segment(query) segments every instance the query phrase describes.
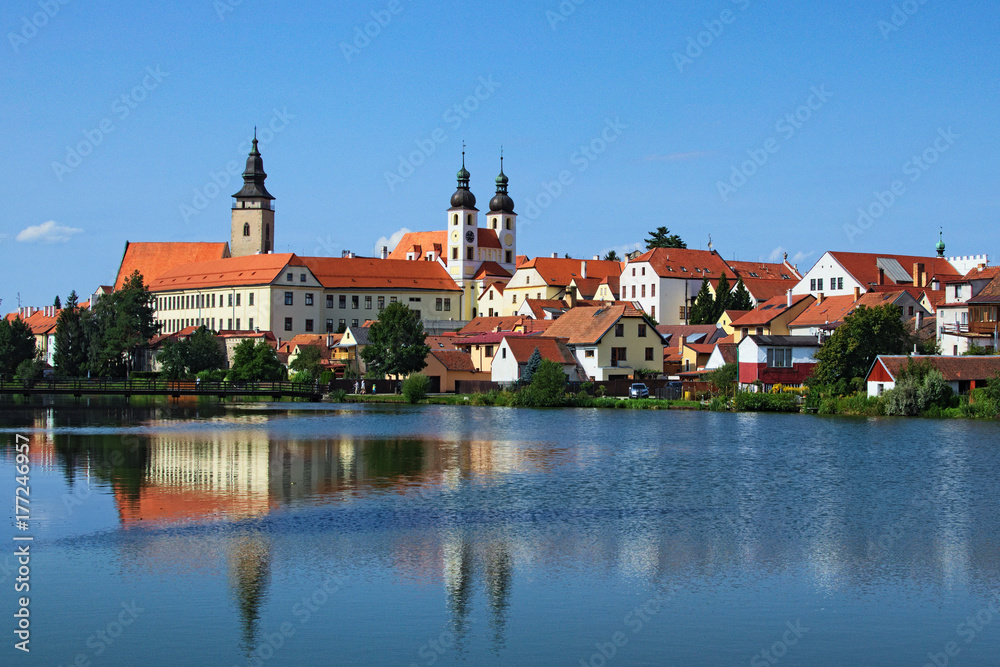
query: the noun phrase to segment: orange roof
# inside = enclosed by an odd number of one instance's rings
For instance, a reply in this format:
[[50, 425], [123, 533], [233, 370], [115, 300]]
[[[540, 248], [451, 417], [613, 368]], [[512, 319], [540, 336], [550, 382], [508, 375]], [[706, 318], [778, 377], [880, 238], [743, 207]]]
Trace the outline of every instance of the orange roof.
[[495, 230], [486, 228], [477, 228], [477, 241], [478, 247], [482, 248], [503, 249], [498, 238]]
[[423, 260], [427, 252], [432, 251], [444, 257], [447, 246], [447, 231], [435, 231], [431, 232], [407, 232], [388, 256], [388, 259], [397, 260], [407, 260], [407, 253], [414, 252], [418, 260]]
[[229, 257], [228, 243], [178, 242], [127, 242], [114, 286], [114, 290], [121, 290], [127, 278], [136, 270], [143, 276], [144, 283], [148, 285], [165, 273], [179, 265], [221, 259]]
[[636, 257], [628, 263], [648, 262], [659, 277], [684, 278], [702, 278], [709, 277], [717, 280], [724, 274], [728, 277], [731, 286], [735, 285], [737, 276], [715, 251], [707, 251], [691, 249], [657, 248]]
[[[798, 282], [797, 280], [763, 279], [744, 278], [743, 281], [745, 287], [758, 303], [771, 299], [778, 296], [784, 296], [788, 290], [794, 288]], [[731, 282], [730, 287], [736, 287]]]
[[1000, 274], [1000, 266], [988, 266], [981, 269], [978, 267], [972, 269], [964, 276], [960, 276], [952, 279], [942, 280], [942, 282], [953, 283], [964, 283], [973, 280], [981, 280], [979, 279], [991, 280]]
[[505, 283], [499, 282], [492, 282], [484, 287], [480, 295], [481, 298], [491, 287], [495, 289], [498, 293], [502, 295], [505, 287]]
[[[787, 312], [787, 296], [779, 296], [762, 303], [758, 307], [732, 323], [735, 328], [768, 324]], [[792, 295], [792, 307], [807, 299], [816, 300], [813, 295]]]
[[842, 322], [845, 316], [855, 308], [855, 300], [853, 295], [827, 296], [822, 302], [818, 300], [807, 307], [790, 325], [796, 327], [816, 327], [828, 324], [836, 324]]
[[545, 309], [567, 310], [568, 306], [565, 301], [553, 299], [525, 299], [522, 303], [522, 308], [526, 304], [530, 311], [532, 316], [536, 319], [545, 319]]
[[[598, 343], [609, 330], [623, 317], [632, 317], [641, 318], [643, 314], [627, 304], [602, 308], [594, 307], [576, 307], [565, 312], [561, 317], [554, 321], [545, 333], [545, 337], [566, 338], [571, 345], [585, 345]], [[654, 331], [653, 327], [648, 327]]]
[[171, 290], [270, 284], [280, 276], [286, 266], [303, 266], [301, 259], [292, 253], [252, 255], [192, 263], [180, 264], [168, 270], [159, 277], [149, 282], [150, 291], [155, 292]]
[[518, 316], [494, 317], [485, 317], [481, 316], [473, 319], [458, 332], [459, 336], [465, 336], [496, 331], [513, 331], [515, 327], [524, 327], [526, 332], [533, 332], [544, 331], [554, 322], [550, 320], [541, 320]]
[[449, 291], [461, 291], [444, 267], [436, 261], [410, 261], [391, 259], [385, 260], [369, 258], [335, 258], [305, 257], [300, 260], [326, 288], [416, 290]]
[[[35, 336], [53, 333], [56, 327], [59, 314], [62, 310], [56, 310], [53, 308], [48, 311], [54, 313], [54, 315], [46, 315], [46, 310], [39, 310], [35, 312], [27, 318], [22, 318]], [[14, 313], [15, 318], [8, 317], [8, 319], [16, 319], [16, 313]]]
[[586, 260], [544, 257], [538, 257], [517, 265], [519, 270], [535, 269], [547, 285], [568, 286], [573, 280], [581, 277], [584, 263], [586, 264], [587, 278], [602, 280], [608, 276], [618, 276], [621, 272], [620, 262], [600, 260]]
[[512, 274], [496, 262], [490, 261], [484, 261], [481, 265], [473, 277], [475, 279], [481, 279], [488, 276], [495, 277], [504, 277], [509, 278]]
[[936, 370], [940, 371], [946, 382], [965, 380], [987, 380], [992, 378], [1000, 372], [1000, 357], [993, 356], [879, 356], [873, 364], [873, 370], [880, 362], [894, 380], [901, 370], [906, 367], [911, 357], [914, 362], [929, 362]]
[[749, 279], [770, 280], [784, 280], [796, 283], [801, 280], [801, 276], [792, 268], [783, 263], [775, 263], [740, 261], [729, 261], [728, 264], [745, 282]]
[[457, 338], [453, 335], [444, 335], [440, 336], [428, 336], [425, 338], [425, 342], [432, 350], [449, 350], [456, 349], [455, 345]]
[[511, 350], [515, 359], [519, 363], [527, 363], [537, 348], [542, 358], [550, 360], [560, 364], [576, 364], [576, 359], [567, 346], [564, 339], [548, 337], [543, 338], [533, 337], [526, 338], [508, 337], [504, 339], [507, 345]]
[[693, 343], [688, 343], [684, 346], [699, 354], [711, 354], [715, 350], [716, 346], [715, 344]]
[[[880, 258], [896, 260], [912, 279], [902, 284], [912, 284], [913, 265], [919, 263], [924, 265], [928, 283], [936, 277], [943, 282], [951, 276], [959, 276], [958, 272], [945, 258], [912, 256], [888, 254], [862, 253], [831, 251], [830, 255], [834, 259], [861, 284], [870, 286], [879, 284], [879, 268], [877, 263]], [[889, 283], [893, 282], [887, 272], [884, 280]]]
[[470, 353], [463, 352], [456, 350], [435, 350], [433, 348], [429, 354], [438, 360], [444, 368], [450, 371], [469, 371], [474, 372], [477, 370], [472, 360]]

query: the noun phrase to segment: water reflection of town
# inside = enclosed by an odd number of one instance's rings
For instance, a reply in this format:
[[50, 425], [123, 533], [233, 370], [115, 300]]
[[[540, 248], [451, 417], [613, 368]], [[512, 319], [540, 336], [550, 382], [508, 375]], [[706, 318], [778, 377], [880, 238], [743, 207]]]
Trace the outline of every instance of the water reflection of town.
[[[960, 447], [939, 457], [937, 467], [926, 474], [940, 494], [886, 513], [877, 512], [882, 490], [863, 488], [852, 480], [846, 467], [829, 458], [802, 473], [816, 482], [792, 507], [780, 507], [767, 480], [772, 471], [760, 468], [753, 451], [705, 469], [712, 479], [689, 480], [692, 487], [656, 480], [606, 504], [602, 515], [601, 498], [616, 480], [595, 481], [594, 503], [575, 506], [576, 515], [545, 514], [519, 501], [516, 491], [505, 491], [499, 507], [477, 508], [492, 518], [473, 524], [433, 517], [424, 528], [399, 528], [381, 557], [408, 579], [437, 582], [444, 587], [452, 630], [459, 644], [467, 634], [478, 596], [484, 597], [494, 645], [502, 646], [515, 568], [608, 573], [659, 583], [715, 576], [765, 576], [803, 567], [816, 588], [861, 590], [882, 576], [944, 588], [960, 585], [995, 587], [1000, 575], [994, 539], [998, 527], [995, 494], [986, 492]], [[449, 493], [523, 475], [537, 478], [530, 493], [538, 495], [538, 480], [594, 465], [583, 450], [468, 440], [437, 442], [424, 440], [335, 438], [276, 442], [248, 416], [245, 426], [145, 434], [134, 437], [55, 435], [36, 445], [36, 453], [62, 469], [71, 482], [76, 475], [95, 476], [112, 488], [121, 525], [126, 530], [224, 521], [250, 527], [227, 534], [225, 548], [229, 580], [243, 625], [244, 645], [255, 646], [260, 605], [266, 596], [273, 557], [269, 531], [254, 529], [255, 520], [289, 508], [348, 505], [378, 493], [435, 511]], [[169, 553], [171, 547], [146, 544], [140, 557], [156, 558], [157, 548]], [[638, 508], [634, 516], [614, 514], [615, 505]], [[858, 526], [858, 514], [872, 518], [872, 525]], [[656, 512], [663, 505], [685, 510]], [[43, 419], [36, 428], [51, 428]], [[718, 456], [733, 456], [730, 448]]]

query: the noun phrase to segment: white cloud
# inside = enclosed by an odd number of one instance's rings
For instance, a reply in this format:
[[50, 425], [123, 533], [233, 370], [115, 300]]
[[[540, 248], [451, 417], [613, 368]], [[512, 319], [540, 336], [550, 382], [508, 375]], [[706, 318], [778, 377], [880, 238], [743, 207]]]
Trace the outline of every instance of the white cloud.
[[387, 247], [390, 253], [394, 250], [404, 235], [411, 232], [408, 228], [404, 227], [387, 237], [380, 237], [376, 242], [374, 248], [374, 256], [379, 258], [382, 247]]
[[15, 241], [26, 243], [44, 243], [51, 244], [68, 242], [72, 236], [83, 232], [82, 229], [70, 227], [58, 224], [54, 220], [50, 220], [39, 225], [29, 226], [19, 232]]
[[[806, 253], [800, 251], [789, 257], [788, 260], [790, 264], [795, 265], [803, 262], [816, 253], [813, 251]], [[767, 260], [769, 262], [781, 262], [787, 250], [783, 247], [779, 246], [772, 251]]]

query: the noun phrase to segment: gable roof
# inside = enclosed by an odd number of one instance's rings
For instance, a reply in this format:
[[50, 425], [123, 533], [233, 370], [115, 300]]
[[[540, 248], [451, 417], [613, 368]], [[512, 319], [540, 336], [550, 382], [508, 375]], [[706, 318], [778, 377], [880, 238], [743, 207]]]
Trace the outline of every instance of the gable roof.
[[518, 265], [518, 270], [535, 269], [546, 284], [554, 286], [568, 286], [574, 279], [582, 277], [583, 265], [586, 264], [587, 279], [593, 278], [601, 280], [609, 276], [616, 276], [621, 274], [621, 264], [615, 261], [570, 259], [564, 258], [538, 257]]
[[716, 252], [691, 249], [657, 248], [646, 252], [631, 260], [629, 264], [635, 263], [648, 262], [656, 274], [662, 278], [672, 278], [701, 279], [707, 277], [716, 281], [723, 275], [727, 277], [731, 286], [735, 284], [737, 276], [729, 266]]
[[[773, 298], [759, 305], [757, 309], [751, 311], [730, 325], [736, 328], [765, 325], [769, 323], [786, 313], [790, 309], [787, 305], [787, 295]], [[803, 295], [792, 295], [792, 307], [796, 306], [806, 299], [816, 300], [812, 295], [805, 294]]]
[[725, 335], [725, 331], [717, 327], [713, 324], [708, 325], [658, 325], [655, 330], [666, 338], [669, 344], [678, 349], [680, 337], [684, 337], [686, 341], [695, 337], [695, 342], [702, 343], [713, 343], [718, 339]]
[[971, 270], [964, 276], [944, 281], [948, 283], [963, 283], [981, 279], [990, 280], [1000, 275], [1000, 266], [988, 266], [982, 268], [976, 267]]
[[991, 304], [1000, 303], [1000, 274], [998, 274], [974, 297], [967, 302], [974, 305], [983, 304]]
[[524, 331], [531, 332], [544, 331], [552, 324], [553, 320], [545, 320], [533, 319], [522, 316], [488, 317], [480, 316], [472, 320], [458, 332], [459, 336], [472, 335], [480, 333], [499, 331], [512, 331], [517, 327], [524, 327]]
[[[642, 312], [629, 305], [616, 305], [608, 307], [578, 307], [568, 310], [559, 318], [553, 322], [544, 335], [548, 337], [565, 338], [570, 345], [586, 345], [598, 343], [609, 330], [623, 317], [631, 317], [645, 319]], [[649, 329], [656, 331], [651, 325]]]
[[898, 373], [903, 369], [911, 358], [915, 361], [927, 361], [936, 369], [941, 372], [945, 380], [949, 382], [964, 380], [986, 380], [990, 379], [1000, 372], [1000, 356], [915, 356], [911, 357], [893, 355], [877, 357], [866, 377], [870, 376], [876, 365], [881, 364], [894, 380], [898, 377]]
[[435, 261], [411, 261], [392, 259], [356, 258], [305, 257], [300, 259], [303, 265], [309, 268], [313, 274], [325, 288], [418, 290], [461, 292], [459, 288], [443, 266]]
[[453, 371], [469, 371], [474, 372], [477, 370], [472, 360], [471, 354], [455, 350], [434, 350], [433, 348], [429, 354], [439, 361], [446, 370]]
[[476, 272], [473, 278], [477, 280], [487, 277], [494, 277], [509, 278], [512, 274], [501, 266], [499, 263], [492, 261], [484, 261]]
[[576, 364], [576, 359], [567, 346], [564, 340], [550, 337], [506, 337], [503, 342], [510, 348], [515, 359], [519, 363], [527, 363], [537, 347], [542, 358], [561, 364]]
[[527, 306], [532, 316], [536, 319], [545, 319], [546, 311], [559, 311], [560, 313], [566, 310], [569, 306], [564, 300], [556, 299], [524, 299], [519, 310]]
[[202, 262], [180, 264], [166, 271], [159, 277], [147, 283], [151, 292], [172, 290], [235, 286], [266, 285], [274, 281], [282, 272], [286, 266], [303, 266], [301, 259], [291, 253], [240, 256]]
[[725, 364], [736, 363], [738, 362], [738, 343], [725, 343], [719, 342], [716, 347]]
[[[862, 285], [871, 286], [878, 285], [880, 264], [884, 271], [886, 283], [905, 284], [912, 285], [913, 264], [923, 264], [926, 273], [928, 286], [936, 276], [942, 282], [961, 274], [944, 258], [901, 255], [831, 251], [830, 256], [836, 261]], [[893, 279], [895, 273], [901, 273]]]
[[849, 312], [853, 311], [856, 302], [853, 295], [828, 296], [821, 302], [817, 300], [811, 304], [797, 317], [789, 323], [790, 327], [800, 328], [809, 327], [820, 327], [828, 324], [833, 325], [839, 324]]
[[783, 263], [740, 261], [727, 261], [729, 267], [746, 282], [748, 280], [768, 280], [791, 281], [796, 283], [801, 279], [801, 275], [793, 268]]
[[505, 287], [505, 283], [497, 281], [486, 284], [480, 294], [480, 298], [488, 292], [490, 288], [494, 288], [498, 293], [502, 295]]
[[176, 242], [126, 242], [125, 248], [114, 285], [114, 291], [120, 290], [134, 271], [138, 270], [147, 286], [162, 275], [180, 265], [222, 259], [229, 257], [228, 243]]
[[[786, 295], [788, 290], [794, 288], [799, 280], [785, 280], [763, 279], [747, 278], [743, 277], [743, 283], [747, 290], [758, 303], [764, 302], [777, 297]], [[735, 288], [735, 284], [731, 283], [730, 286]]]
[[396, 260], [406, 260], [408, 253], [414, 252], [418, 260], [424, 260], [426, 253], [432, 251], [443, 257], [446, 255], [447, 241], [447, 231], [433, 231], [431, 232], [408, 232], [403, 236], [389, 255], [387, 259]]

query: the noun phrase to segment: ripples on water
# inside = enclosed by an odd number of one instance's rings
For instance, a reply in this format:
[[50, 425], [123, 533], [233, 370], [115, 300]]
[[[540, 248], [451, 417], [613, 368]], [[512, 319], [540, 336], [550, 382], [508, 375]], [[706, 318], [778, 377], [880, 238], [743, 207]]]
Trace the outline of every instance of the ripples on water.
[[[769, 665], [768, 656], [788, 665], [924, 664], [954, 641], [964, 664], [995, 664], [1000, 651], [1000, 627], [980, 623], [971, 641], [963, 619], [985, 610], [999, 589], [997, 424], [914, 420], [844, 420], [802, 416], [589, 410], [541, 411], [460, 407], [196, 406], [175, 407], [20, 410], [4, 411], [5, 443], [17, 432], [32, 434], [36, 656], [68, 664], [79, 654], [98, 663], [123, 664], [140, 657], [148, 664], [310, 664], [599, 664]], [[145, 611], [112, 644], [90, 641], [132, 599]], [[7, 448], [4, 488], [12, 489], [12, 455]]]

